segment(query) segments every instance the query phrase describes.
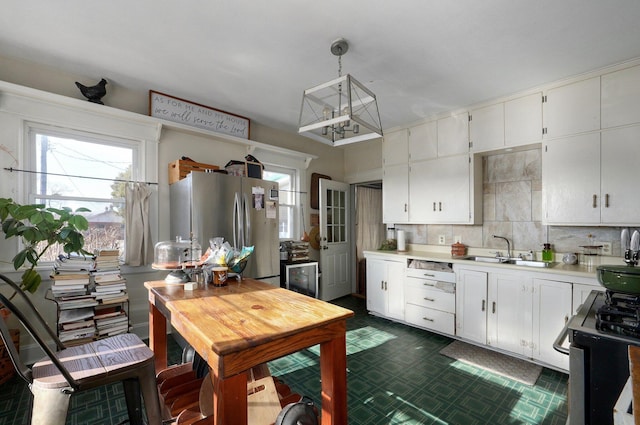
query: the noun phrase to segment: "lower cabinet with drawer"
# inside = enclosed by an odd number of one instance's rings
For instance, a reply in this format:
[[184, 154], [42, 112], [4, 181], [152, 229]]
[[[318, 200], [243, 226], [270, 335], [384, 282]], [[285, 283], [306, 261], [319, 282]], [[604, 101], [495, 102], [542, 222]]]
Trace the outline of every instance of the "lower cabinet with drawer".
[[444, 334], [453, 336], [455, 332], [455, 276], [450, 263], [429, 262], [416, 260], [409, 264], [406, 270], [405, 287], [405, 321], [412, 325]]

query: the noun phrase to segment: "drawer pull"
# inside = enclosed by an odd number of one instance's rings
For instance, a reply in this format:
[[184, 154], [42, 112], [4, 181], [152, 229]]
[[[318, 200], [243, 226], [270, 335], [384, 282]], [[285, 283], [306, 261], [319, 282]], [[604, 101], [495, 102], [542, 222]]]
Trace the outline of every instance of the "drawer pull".
[[422, 298], [427, 301], [434, 302], [435, 302], [435, 299], [426, 297]]
[[435, 287], [435, 284], [431, 283], [424, 282], [423, 285], [433, 287]]
[[429, 318], [425, 317], [421, 318], [426, 321], [434, 322], [434, 319]]
[[434, 274], [424, 273], [424, 276], [429, 277], [435, 277], [435, 276]]

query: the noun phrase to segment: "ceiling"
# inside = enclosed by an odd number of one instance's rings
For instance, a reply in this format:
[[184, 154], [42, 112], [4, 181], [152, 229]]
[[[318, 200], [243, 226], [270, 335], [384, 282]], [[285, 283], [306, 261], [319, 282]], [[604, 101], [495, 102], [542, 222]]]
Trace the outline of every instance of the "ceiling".
[[112, 0], [104, 2], [80, 0], [33, 0], [4, 2], [0, 19], [0, 55], [41, 63], [98, 81], [103, 76], [113, 86], [144, 92], [151, 89], [244, 116], [261, 124], [296, 133], [303, 90], [338, 76], [338, 61], [330, 52], [331, 42], [342, 36], [351, 46], [342, 60], [343, 74], [348, 72], [376, 93], [383, 127], [387, 129], [417, 121], [422, 118], [516, 92], [634, 58], [640, 57], [640, 1], [636, 0], [364, 0], [252, 0]]

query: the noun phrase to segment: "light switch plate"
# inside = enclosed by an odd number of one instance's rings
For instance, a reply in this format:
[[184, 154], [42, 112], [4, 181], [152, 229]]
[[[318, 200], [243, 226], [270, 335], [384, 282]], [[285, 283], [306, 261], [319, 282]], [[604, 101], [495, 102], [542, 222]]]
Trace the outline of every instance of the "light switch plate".
[[607, 256], [611, 256], [612, 254], [612, 243], [610, 242], [597, 242], [596, 245], [600, 245], [602, 246], [601, 251], [602, 255]]

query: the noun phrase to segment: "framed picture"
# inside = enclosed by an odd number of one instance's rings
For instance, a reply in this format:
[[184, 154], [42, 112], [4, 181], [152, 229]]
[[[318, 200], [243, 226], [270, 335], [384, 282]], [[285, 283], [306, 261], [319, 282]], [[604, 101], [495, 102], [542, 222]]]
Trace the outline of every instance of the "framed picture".
[[182, 99], [162, 93], [151, 90], [149, 92], [149, 116], [214, 132], [246, 139], [250, 138], [250, 121], [248, 118]]

